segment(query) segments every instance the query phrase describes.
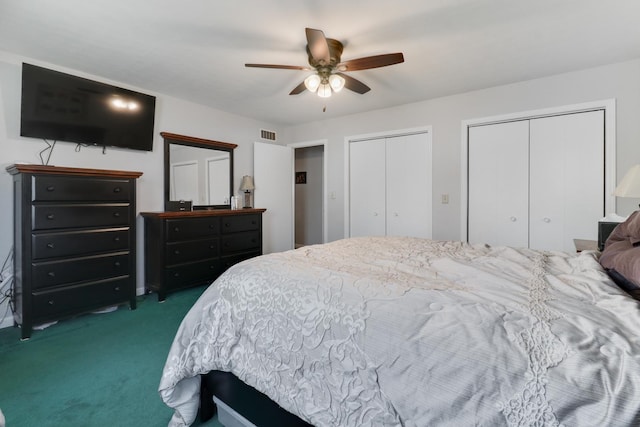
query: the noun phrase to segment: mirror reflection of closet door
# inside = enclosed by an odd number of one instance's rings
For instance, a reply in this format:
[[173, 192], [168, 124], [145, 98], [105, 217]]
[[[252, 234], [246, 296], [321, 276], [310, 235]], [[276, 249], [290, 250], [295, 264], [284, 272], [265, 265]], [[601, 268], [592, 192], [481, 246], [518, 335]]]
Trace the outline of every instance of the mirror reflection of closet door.
[[211, 158], [207, 160], [207, 189], [208, 199], [205, 203], [212, 205], [230, 204], [228, 192], [230, 171], [228, 158]]
[[183, 200], [198, 203], [199, 199], [198, 172], [198, 166], [197, 162], [181, 162], [171, 164], [172, 171], [171, 176], [173, 180], [171, 187], [171, 200]]

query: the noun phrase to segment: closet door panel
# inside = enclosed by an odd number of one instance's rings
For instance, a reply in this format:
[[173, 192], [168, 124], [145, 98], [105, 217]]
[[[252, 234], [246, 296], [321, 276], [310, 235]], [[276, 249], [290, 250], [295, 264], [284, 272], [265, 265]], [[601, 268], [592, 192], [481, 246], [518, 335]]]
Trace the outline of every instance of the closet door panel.
[[349, 185], [350, 203], [349, 207], [350, 217], [350, 237], [363, 236], [384, 236], [386, 232], [385, 201], [386, 197], [385, 166], [385, 139], [356, 142], [349, 143]]
[[528, 247], [528, 214], [529, 156], [528, 152], [529, 136], [529, 121], [517, 121], [473, 127], [469, 129], [468, 150], [468, 241], [472, 243], [486, 243], [497, 246], [502, 245], [520, 247]]
[[432, 237], [431, 222], [431, 206], [432, 200], [431, 187], [431, 153], [428, 134], [416, 134], [389, 138], [386, 139], [386, 195], [387, 235], [394, 236], [407, 236], [428, 238]]
[[604, 111], [593, 111], [531, 120], [530, 131], [531, 142], [530, 217], [530, 247], [534, 249], [570, 251], [575, 252], [573, 238], [597, 240], [597, 222], [604, 214]]

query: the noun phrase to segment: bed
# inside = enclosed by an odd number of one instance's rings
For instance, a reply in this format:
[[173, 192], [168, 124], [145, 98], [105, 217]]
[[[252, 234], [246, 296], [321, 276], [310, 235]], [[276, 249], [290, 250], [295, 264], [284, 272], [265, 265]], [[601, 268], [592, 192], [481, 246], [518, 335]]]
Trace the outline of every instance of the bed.
[[600, 263], [596, 251], [571, 254], [403, 237], [367, 237], [342, 240], [254, 258], [233, 266], [207, 289], [185, 317], [171, 346], [158, 389], [164, 402], [175, 410], [169, 426], [191, 425], [199, 408], [202, 374], [227, 372], [301, 420], [316, 427], [353, 426], [640, 426], [640, 305], [613, 281]]

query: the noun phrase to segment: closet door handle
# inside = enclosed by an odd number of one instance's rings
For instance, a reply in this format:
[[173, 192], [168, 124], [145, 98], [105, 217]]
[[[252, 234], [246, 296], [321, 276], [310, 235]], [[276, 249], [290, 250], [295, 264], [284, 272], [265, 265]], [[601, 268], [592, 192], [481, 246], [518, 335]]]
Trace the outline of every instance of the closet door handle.
[[373, 215], [374, 217], [379, 215], [378, 214], [377, 212], [373, 212]]
[[518, 219], [514, 216], [511, 216], [510, 219], [511, 222], [516, 222], [517, 220]]
[[546, 223], [550, 223], [551, 221], [551, 219], [547, 217], [543, 218], [543, 221]]

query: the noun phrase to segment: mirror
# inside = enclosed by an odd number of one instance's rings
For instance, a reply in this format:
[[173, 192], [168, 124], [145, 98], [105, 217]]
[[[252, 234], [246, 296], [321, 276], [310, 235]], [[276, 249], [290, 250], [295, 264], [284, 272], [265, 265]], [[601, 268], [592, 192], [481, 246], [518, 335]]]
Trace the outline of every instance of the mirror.
[[176, 210], [173, 202], [185, 201], [190, 202], [193, 210], [208, 209], [229, 209], [231, 197], [233, 193], [233, 152], [237, 145], [228, 143], [174, 134], [165, 132], [160, 132], [165, 141], [164, 154], [164, 174], [165, 210]]

